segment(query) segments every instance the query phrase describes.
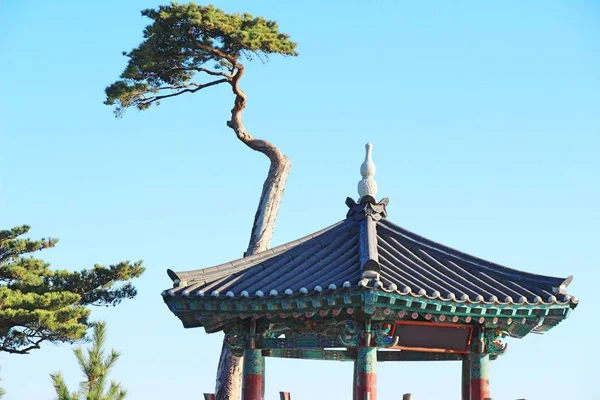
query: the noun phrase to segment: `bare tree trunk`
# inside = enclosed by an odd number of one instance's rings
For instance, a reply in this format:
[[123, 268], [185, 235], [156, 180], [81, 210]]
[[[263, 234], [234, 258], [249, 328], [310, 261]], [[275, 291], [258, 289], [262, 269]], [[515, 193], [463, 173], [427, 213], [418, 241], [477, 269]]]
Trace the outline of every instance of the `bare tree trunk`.
[[223, 341], [217, 372], [215, 391], [215, 399], [220, 400], [235, 400], [239, 399], [241, 391], [241, 380], [243, 364], [243, 358], [241, 357], [234, 356]]
[[280, 205], [284, 192], [285, 185], [288, 178], [291, 166], [291, 161], [285, 155], [281, 154], [274, 163], [272, 160], [268, 175], [263, 185], [261, 196], [256, 212], [246, 255], [250, 255], [268, 249], [271, 242]]
[[[251, 255], [267, 249], [270, 245], [278, 212], [291, 166], [291, 161], [274, 145], [268, 141], [254, 138], [246, 130], [242, 121], [242, 112], [246, 105], [246, 96], [239, 86], [239, 79], [244, 75], [244, 67], [240, 64], [236, 64], [237, 70], [230, 82], [236, 98], [231, 114], [231, 120], [226, 123], [236, 134], [239, 140], [252, 149], [266, 155], [270, 161], [270, 167], [264, 184], [252, 227], [249, 243], [245, 255]], [[215, 395], [217, 400], [238, 400], [241, 392], [241, 381], [243, 362], [243, 358], [235, 356], [231, 353], [228, 347], [223, 342], [217, 373]]]

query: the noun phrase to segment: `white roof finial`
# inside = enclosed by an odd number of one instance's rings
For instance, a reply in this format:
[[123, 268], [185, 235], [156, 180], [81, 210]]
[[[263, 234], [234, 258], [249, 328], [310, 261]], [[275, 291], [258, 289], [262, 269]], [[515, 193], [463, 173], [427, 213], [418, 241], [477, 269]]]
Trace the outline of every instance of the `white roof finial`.
[[377, 191], [377, 184], [373, 178], [376, 171], [376, 167], [371, 158], [373, 145], [371, 143], [367, 143], [365, 147], [366, 147], [366, 153], [365, 160], [360, 167], [360, 171], [363, 178], [358, 184], [359, 202], [364, 196], [368, 195], [375, 198]]

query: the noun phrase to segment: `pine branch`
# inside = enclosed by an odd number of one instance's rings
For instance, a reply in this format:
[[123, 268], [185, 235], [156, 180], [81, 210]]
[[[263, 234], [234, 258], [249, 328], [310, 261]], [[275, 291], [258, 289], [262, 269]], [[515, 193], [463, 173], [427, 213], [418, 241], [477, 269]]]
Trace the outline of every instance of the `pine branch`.
[[[227, 82], [229, 79], [221, 79], [204, 84], [193, 84], [168, 87], [162, 87], [157, 90], [179, 90], [176, 93], [172, 93], [167, 95], [159, 95], [141, 99], [139, 103], [145, 106], [167, 98], [178, 96], [185, 93], [194, 93], [200, 90], [223, 83]], [[180, 88], [186, 88], [180, 91]], [[194, 89], [190, 89], [190, 87], [194, 87]]]

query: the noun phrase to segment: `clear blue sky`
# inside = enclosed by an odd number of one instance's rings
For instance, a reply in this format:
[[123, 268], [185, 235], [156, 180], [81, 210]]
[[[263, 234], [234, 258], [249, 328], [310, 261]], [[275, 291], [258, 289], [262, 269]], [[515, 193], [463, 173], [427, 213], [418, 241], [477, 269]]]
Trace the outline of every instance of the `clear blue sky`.
[[[599, 399], [597, 361], [592, 359], [597, 348], [600, 217], [600, 1], [421, 2], [371, 1], [237, 1], [218, 1], [216, 5], [230, 12], [249, 12], [273, 19], [299, 43], [300, 57], [250, 65], [242, 83], [250, 98], [244, 121], [254, 135], [275, 141], [294, 163], [276, 229], [274, 245], [314, 232], [345, 217], [345, 196], [354, 196], [366, 141], [373, 142], [380, 195], [390, 197], [389, 218], [408, 229], [477, 256], [536, 273], [576, 277], [569, 289], [582, 302], [568, 320], [547, 334], [509, 341], [509, 351], [491, 366], [491, 382], [494, 399]], [[55, 236], [61, 240], [57, 247], [39, 254], [56, 267], [74, 269], [127, 260], [144, 260], [148, 272], [136, 283], [140, 296], [115, 308], [93, 309], [92, 317], [108, 321], [109, 345], [124, 353], [113, 374], [129, 391], [129, 399], [201, 398], [201, 392], [212, 390], [222, 335], [184, 329], [163, 303], [159, 292], [171, 285], [165, 271], [195, 269], [238, 258], [244, 250], [267, 163], [264, 157], [245, 148], [225, 125], [233, 98], [225, 86], [173, 100], [144, 112], [130, 111], [119, 121], [104, 104], [104, 88], [119, 76], [127, 60], [120, 53], [137, 45], [146, 22], [138, 11], [160, 4], [154, 1], [3, 1], [0, 10], [1, 85], [0, 90], [0, 228], [32, 224], [31, 237]], [[81, 378], [69, 345], [49, 345], [27, 356], [0, 354], [1, 375], [8, 399], [52, 399], [54, 395], [48, 373], [61, 370], [73, 389]], [[343, 363], [268, 359], [267, 364], [267, 399], [276, 399], [278, 390], [291, 390], [294, 399], [350, 398], [353, 365]], [[379, 399], [392, 399], [411, 391], [417, 400], [459, 397], [460, 367], [458, 363], [380, 363]]]

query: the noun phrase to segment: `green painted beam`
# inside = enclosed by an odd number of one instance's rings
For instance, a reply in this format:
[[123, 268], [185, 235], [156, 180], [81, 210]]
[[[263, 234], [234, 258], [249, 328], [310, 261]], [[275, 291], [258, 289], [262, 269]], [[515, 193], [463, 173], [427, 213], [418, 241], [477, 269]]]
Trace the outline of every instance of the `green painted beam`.
[[352, 352], [345, 350], [314, 350], [282, 349], [272, 349], [264, 350], [263, 348], [263, 356], [267, 357], [300, 359], [319, 360], [351, 361], [355, 361], [355, 356]]

